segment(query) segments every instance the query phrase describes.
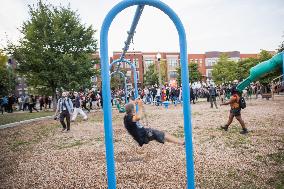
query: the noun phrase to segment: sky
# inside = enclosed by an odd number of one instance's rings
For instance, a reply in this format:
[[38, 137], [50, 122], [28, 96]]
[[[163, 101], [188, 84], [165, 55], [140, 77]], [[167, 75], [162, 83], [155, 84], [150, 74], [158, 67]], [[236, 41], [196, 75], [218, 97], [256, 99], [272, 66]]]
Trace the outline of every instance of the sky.
[[[204, 53], [208, 51], [239, 51], [242, 53], [258, 53], [261, 49], [270, 50], [275, 50], [284, 39], [284, 0], [182, 0], [161, 0], [174, 10], [180, 18], [184, 26], [186, 32], [187, 38], [188, 53]], [[131, 45], [129, 50], [149, 52], [179, 52], [178, 35], [174, 25], [170, 19], [164, 13], [157, 9], [149, 6], [145, 6], [134, 36], [134, 44]], [[24, 21], [29, 20], [28, 5], [36, 4], [37, 0], [0, 0], [1, 7], [0, 14], [0, 48], [4, 47], [7, 40], [17, 41], [21, 36], [18, 29]], [[100, 28], [105, 17], [111, 8], [115, 6], [121, 0], [46, 0], [44, 1], [56, 5], [60, 4], [66, 6], [70, 3], [71, 9], [76, 10], [80, 17], [82, 22], [87, 26], [91, 25], [96, 31], [95, 38], [99, 40]], [[109, 31], [109, 53], [121, 50], [127, 37], [127, 32], [130, 28], [136, 7], [134, 6], [124, 10], [115, 17]]]

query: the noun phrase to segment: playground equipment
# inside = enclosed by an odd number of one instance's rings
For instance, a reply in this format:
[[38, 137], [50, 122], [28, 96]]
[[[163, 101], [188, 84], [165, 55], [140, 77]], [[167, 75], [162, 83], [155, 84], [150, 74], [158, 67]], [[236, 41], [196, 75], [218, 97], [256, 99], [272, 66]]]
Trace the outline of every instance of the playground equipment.
[[124, 76], [124, 84], [125, 98], [125, 104], [128, 103], [127, 98], [127, 92], [128, 94], [127, 89], [127, 80], [123, 72], [119, 71], [115, 71], [117, 72], [113, 72], [109, 75], [112, 76], [115, 74], [120, 74], [123, 78]]
[[[109, 65], [108, 58], [108, 34], [109, 28], [115, 16], [123, 10], [131, 6], [138, 5], [131, 28], [134, 30], [128, 32], [128, 38], [132, 38], [140, 16], [145, 5], [148, 5], [159, 9], [166, 14], [172, 20], [175, 25], [179, 35], [180, 52], [181, 74], [182, 85], [183, 87], [182, 94], [184, 101], [183, 111], [184, 119], [185, 146], [186, 156], [187, 180], [187, 188], [194, 188], [194, 172], [193, 157], [192, 138], [191, 115], [191, 108], [189, 102], [190, 97], [189, 88], [188, 62], [187, 57], [187, 46], [185, 30], [181, 21], [175, 12], [165, 4], [158, 0], [124, 0], [111, 9], [105, 18], [102, 25], [100, 35], [100, 46], [102, 86], [103, 98], [104, 104], [103, 108], [104, 114], [104, 126], [105, 134], [106, 152], [108, 188], [112, 189], [116, 188], [115, 166], [114, 159], [113, 139], [112, 122], [112, 115], [110, 99], [110, 80], [109, 73], [111, 66], [115, 63], [125, 62], [131, 65], [132, 69], [136, 70], [135, 66], [123, 58], [123, 56]], [[137, 85], [137, 76], [135, 71], [134, 72], [135, 94], [137, 99], [138, 94]], [[126, 52], [129, 46], [128, 40], [126, 42], [124, 51]]]
[[283, 75], [284, 73], [284, 52], [282, 52], [275, 55], [270, 59], [259, 64], [255, 66], [250, 69], [250, 76], [247, 78], [237, 86], [237, 90], [240, 91], [244, 90], [249, 84], [265, 74], [270, 72], [279, 67], [282, 65], [283, 67]]

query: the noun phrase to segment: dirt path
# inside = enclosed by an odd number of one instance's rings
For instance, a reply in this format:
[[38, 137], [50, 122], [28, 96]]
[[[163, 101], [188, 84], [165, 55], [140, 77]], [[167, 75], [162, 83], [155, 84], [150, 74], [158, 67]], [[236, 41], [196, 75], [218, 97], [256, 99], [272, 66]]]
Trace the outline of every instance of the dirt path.
[[[218, 129], [222, 124], [226, 123], [229, 107], [224, 107], [217, 109], [210, 109], [207, 102], [198, 103], [192, 106], [192, 115], [195, 167], [195, 178], [196, 188], [269, 188], [284, 187], [284, 97], [282, 96], [273, 101], [259, 100], [253, 100], [247, 103], [247, 108], [241, 112], [250, 132], [247, 136], [239, 135], [240, 127], [235, 120], [228, 132]], [[43, 121], [22, 127], [5, 129], [0, 131], [0, 188], [107, 188], [106, 175], [104, 136], [102, 112], [96, 112], [91, 114], [88, 122], [80, 121], [71, 124], [71, 133], [61, 133], [59, 123], [55, 121]], [[117, 188], [186, 188], [185, 165], [185, 157], [184, 148], [171, 144], [161, 144], [153, 142], [140, 148], [126, 132], [122, 124], [123, 115], [113, 111], [114, 138], [116, 165]], [[147, 105], [146, 110], [148, 121], [151, 127], [166, 131], [179, 137], [183, 137], [183, 118], [181, 105], [176, 107], [172, 106], [167, 110], [161, 107]]]

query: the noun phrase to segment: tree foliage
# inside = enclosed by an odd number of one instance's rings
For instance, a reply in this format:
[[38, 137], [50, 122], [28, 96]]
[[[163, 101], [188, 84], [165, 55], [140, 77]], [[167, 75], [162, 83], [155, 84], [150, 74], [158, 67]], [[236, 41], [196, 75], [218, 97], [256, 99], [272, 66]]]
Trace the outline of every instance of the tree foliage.
[[[189, 75], [189, 79], [191, 83], [199, 81], [202, 79], [202, 75], [198, 68], [198, 63], [191, 63], [188, 65]], [[179, 86], [181, 83], [181, 68], [180, 66], [176, 68], [177, 74], [177, 80]]]
[[[284, 52], [284, 39], [281, 44], [279, 46], [277, 50], [279, 52]], [[284, 34], [282, 37], [284, 38]]]
[[6, 66], [8, 59], [7, 55], [6, 55], [2, 52], [4, 51], [0, 49], [0, 66], [1, 68], [5, 66]]
[[[222, 55], [216, 65], [213, 66], [213, 69], [212, 74], [214, 82], [217, 84], [225, 83], [230, 81], [237, 80], [242, 81], [248, 77], [250, 73], [250, 69], [258, 64], [263, 62], [272, 58], [272, 54], [267, 51], [263, 50], [259, 53], [259, 54], [257, 58], [250, 58], [242, 60], [238, 62], [230, 61], [226, 55], [224, 54]], [[267, 84], [271, 82], [271, 80], [280, 75], [280, 68], [274, 71], [263, 76], [259, 78], [260, 83], [265, 84]]]
[[158, 74], [155, 68], [155, 65], [154, 64], [150, 64], [145, 74], [144, 75], [144, 85], [147, 86], [154, 85], [158, 85], [159, 83], [159, 79]]
[[[112, 75], [111, 80], [111, 89], [124, 89], [124, 77], [120, 74], [117, 73], [116, 75], [116, 73]], [[121, 71], [125, 76], [126, 78], [126, 71], [127, 70], [123, 69], [118, 70]]]
[[237, 68], [239, 63], [232, 61], [229, 60], [227, 55], [225, 54], [221, 54], [219, 61], [213, 67], [212, 73], [212, 77], [215, 83], [218, 84], [225, 83], [231, 81], [232, 81], [238, 78]]
[[7, 67], [8, 56], [4, 54], [2, 50], [0, 50], [0, 96], [4, 96], [10, 94], [8, 93], [12, 93], [15, 89], [16, 83], [16, 76], [14, 71], [9, 64]]
[[167, 64], [166, 60], [162, 59], [160, 62], [161, 79], [162, 83], [163, 84], [168, 81], [167, 72], [168, 74], [167, 69]]
[[96, 51], [97, 42], [93, 37], [95, 32], [91, 26], [87, 27], [80, 23], [79, 15], [68, 7], [56, 7], [39, 1], [36, 6], [29, 6], [29, 11], [30, 17], [28, 21], [24, 22], [20, 31], [23, 35], [23, 38], [18, 41], [19, 45], [9, 44], [8, 50], [18, 62], [18, 72], [26, 78], [29, 86], [35, 87], [46, 87], [50, 89], [55, 97], [56, 90], [66, 89], [64, 90], [77, 90], [83, 86], [87, 87], [91, 86], [90, 77], [94, 75], [93, 65], [91, 61], [91, 53]]

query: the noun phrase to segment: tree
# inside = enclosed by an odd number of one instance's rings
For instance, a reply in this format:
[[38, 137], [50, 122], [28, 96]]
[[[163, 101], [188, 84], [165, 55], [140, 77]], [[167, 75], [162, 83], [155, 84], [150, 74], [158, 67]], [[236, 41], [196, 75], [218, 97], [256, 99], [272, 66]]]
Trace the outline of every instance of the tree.
[[[281, 68], [280, 67], [275, 70], [271, 72], [266, 74], [259, 79], [260, 83], [264, 85], [266, 85], [270, 83], [273, 79], [282, 74], [281, 72]], [[259, 64], [260, 63], [267, 60], [271, 59], [273, 55], [267, 51], [263, 50], [262, 50], [259, 55], [258, 59], [257, 59]]]
[[[284, 39], [281, 44], [280, 44], [278, 49], [276, 50], [279, 52], [283, 52], [284, 50]], [[284, 37], [284, 35], [281, 36]]]
[[4, 54], [2, 50], [0, 50], [0, 96], [4, 96], [7, 95], [15, 90], [16, 82], [16, 76], [13, 70], [9, 64], [7, 67], [8, 56]]
[[2, 49], [0, 49], [0, 66], [2, 69], [5, 65], [6, 66], [8, 59], [7, 55], [4, 54]]
[[166, 60], [162, 59], [160, 61], [160, 66], [161, 78], [162, 84], [163, 84], [168, 81], [167, 72], [167, 64]]
[[[189, 63], [188, 67], [189, 73], [189, 79], [191, 83], [199, 81], [202, 79], [202, 75], [199, 70], [198, 67], [198, 63]], [[181, 85], [181, 68], [180, 66], [176, 68], [177, 74], [177, 81], [178, 85]]]
[[227, 55], [225, 54], [221, 54], [219, 61], [213, 66], [212, 75], [214, 82], [219, 85], [223, 83], [224, 83], [238, 79], [238, 73], [237, 71], [238, 67], [238, 63], [233, 61], [231, 61], [229, 60]]
[[237, 77], [236, 79], [240, 80], [238, 81], [242, 81], [242, 80], [247, 78], [248, 77], [250, 73], [250, 69], [256, 65], [257, 65], [258, 61], [258, 59], [256, 58], [247, 58], [249, 59], [240, 60], [238, 63], [237, 73]]
[[18, 72], [25, 77], [29, 86], [35, 87], [46, 87], [51, 89], [54, 101], [54, 108], [56, 103], [56, 91], [65, 90], [78, 90], [80, 86], [90, 87], [90, 79], [94, 72], [93, 65], [91, 61], [91, 53], [96, 52], [97, 42], [93, 37], [95, 32], [91, 26], [87, 27], [80, 23], [79, 15], [68, 7], [56, 7], [43, 3], [39, 1], [36, 7], [29, 6], [30, 19], [28, 21], [24, 22], [20, 31], [23, 35], [23, 38], [18, 41], [19, 45], [9, 44], [8, 49], [10, 53], [14, 56], [18, 63]]
[[[117, 73], [116, 75], [116, 73], [112, 75], [111, 80], [111, 88], [114, 89], [124, 89], [124, 77], [120, 74]], [[120, 67], [119, 71], [121, 71], [125, 76], [126, 78], [126, 71], [125, 69], [121, 69]]]
[[148, 69], [144, 75], [144, 85], [148, 86], [153, 85], [158, 85], [159, 83], [159, 79], [158, 74], [155, 70], [155, 66], [154, 64], [150, 64], [148, 68]]

